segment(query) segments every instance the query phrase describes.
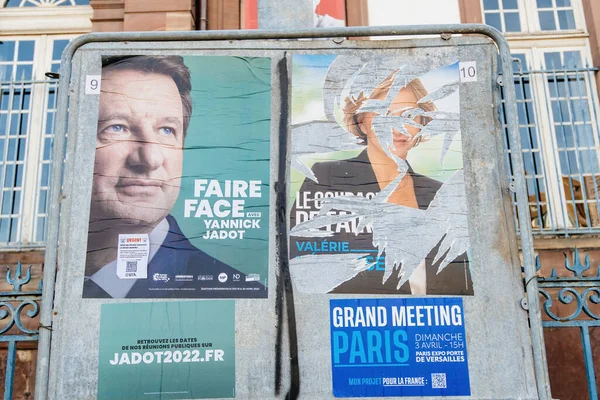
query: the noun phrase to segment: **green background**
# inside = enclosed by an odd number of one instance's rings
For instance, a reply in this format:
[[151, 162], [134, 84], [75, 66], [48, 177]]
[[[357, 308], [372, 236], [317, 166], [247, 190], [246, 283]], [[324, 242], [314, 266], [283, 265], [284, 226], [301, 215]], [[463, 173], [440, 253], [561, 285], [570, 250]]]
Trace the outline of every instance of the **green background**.
[[[234, 301], [188, 301], [186, 302], [157, 302], [114, 304], [102, 304], [101, 313], [98, 389], [98, 400], [173, 399], [235, 397], [235, 340]], [[109, 361], [114, 359], [114, 353], [122, 353], [122, 347], [136, 344], [137, 340], [146, 339], [197, 338], [199, 342], [213, 342], [213, 349], [222, 349], [225, 353], [223, 362], [160, 363], [128, 365], [111, 365]], [[190, 391], [189, 395], [179, 394], [145, 395], [144, 392]], [[143, 354], [147, 351], [166, 351], [164, 350], [132, 350]], [[183, 351], [184, 349], [170, 349]]]
[[[259, 273], [265, 286], [268, 269], [270, 149], [271, 58], [250, 58], [227, 56], [188, 56], [183, 59], [191, 72], [193, 109], [185, 144], [182, 186], [180, 194], [172, 212], [183, 232], [190, 240], [192, 244], [214, 257], [244, 273]], [[260, 229], [246, 230], [245, 239], [201, 239], [207, 229], [201, 218], [184, 218], [184, 199], [194, 199], [194, 179], [243, 180], [262, 180], [261, 198], [246, 198], [245, 212], [261, 212]], [[219, 199], [211, 197], [211, 203]]]

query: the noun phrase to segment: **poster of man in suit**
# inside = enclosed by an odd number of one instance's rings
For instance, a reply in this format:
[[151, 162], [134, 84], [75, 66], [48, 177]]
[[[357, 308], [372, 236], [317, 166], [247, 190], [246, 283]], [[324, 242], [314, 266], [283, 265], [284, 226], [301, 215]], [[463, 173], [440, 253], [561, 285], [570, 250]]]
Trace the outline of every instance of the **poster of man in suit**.
[[267, 298], [270, 177], [270, 59], [220, 56], [140, 56], [103, 56], [97, 131], [83, 297], [96, 298]]

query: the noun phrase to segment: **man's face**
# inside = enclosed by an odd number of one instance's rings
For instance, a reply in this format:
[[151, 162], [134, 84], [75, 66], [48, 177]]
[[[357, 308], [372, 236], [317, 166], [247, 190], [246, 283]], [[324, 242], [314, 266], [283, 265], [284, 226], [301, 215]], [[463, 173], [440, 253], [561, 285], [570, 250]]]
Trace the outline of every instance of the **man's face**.
[[91, 213], [91, 222], [105, 221], [110, 223], [119, 218], [121, 223], [153, 227], [169, 214], [179, 194], [182, 169], [184, 134], [183, 129], [183, 107], [176, 84], [169, 76], [132, 70], [108, 70], [103, 71], [100, 101]]

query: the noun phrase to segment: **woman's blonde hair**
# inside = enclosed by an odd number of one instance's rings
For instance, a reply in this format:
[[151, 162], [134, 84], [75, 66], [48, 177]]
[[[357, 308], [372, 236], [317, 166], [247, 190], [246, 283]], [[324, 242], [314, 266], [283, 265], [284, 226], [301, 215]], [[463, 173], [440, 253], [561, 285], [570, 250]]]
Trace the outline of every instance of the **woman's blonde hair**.
[[[364, 144], [366, 144], [367, 138], [366, 134], [362, 131], [358, 117], [362, 113], [357, 113], [364, 102], [370, 99], [380, 100], [386, 97], [394, 82], [394, 77], [398, 71], [394, 71], [377, 86], [368, 97], [361, 91], [357, 98], [351, 95], [345, 98], [345, 104], [343, 108], [344, 115], [343, 120], [345, 129], [354, 135], [362, 139]], [[421, 99], [429, 94], [420, 79], [416, 78], [409, 82], [402, 90], [407, 89], [412, 91], [417, 99]], [[431, 102], [419, 104], [417, 106], [426, 112], [436, 111], [435, 105]], [[424, 126], [428, 124], [432, 119], [428, 117], [419, 117], [421, 120], [420, 124]]]

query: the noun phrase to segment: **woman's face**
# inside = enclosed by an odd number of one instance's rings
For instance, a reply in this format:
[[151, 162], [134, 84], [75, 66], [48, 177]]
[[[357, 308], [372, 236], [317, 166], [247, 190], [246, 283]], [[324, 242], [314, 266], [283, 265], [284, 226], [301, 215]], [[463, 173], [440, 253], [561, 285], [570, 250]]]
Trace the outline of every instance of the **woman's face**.
[[[409, 151], [415, 144], [414, 137], [419, 133], [420, 129], [411, 125], [404, 125], [410, 136], [410, 137], [400, 133], [397, 129], [393, 129], [393, 143], [396, 150], [389, 148], [395, 155], [405, 160]], [[418, 108], [416, 96], [412, 90], [407, 88], [402, 88], [392, 102], [388, 110], [388, 116], [401, 116], [404, 111], [411, 109]], [[372, 113], [363, 114], [362, 122], [360, 121], [362, 131], [367, 135], [367, 145], [370, 149], [383, 152], [381, 145], [377, 139], [372, 122], [376, 114]], [[418, 117], [415, 122], [420, 122]]]

